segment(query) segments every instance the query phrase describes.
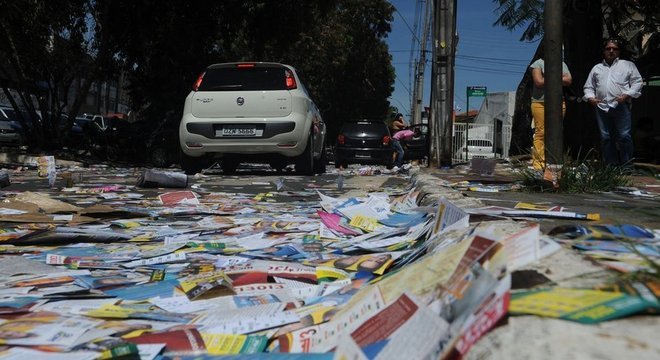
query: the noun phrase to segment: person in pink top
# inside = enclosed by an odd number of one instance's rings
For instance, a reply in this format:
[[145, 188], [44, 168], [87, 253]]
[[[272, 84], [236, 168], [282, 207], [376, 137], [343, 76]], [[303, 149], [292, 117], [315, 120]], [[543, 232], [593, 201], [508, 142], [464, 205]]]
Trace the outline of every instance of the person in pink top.
[[396, 157], [393, 165], [398, 170], [403, 164], [404, 150], [400, 142], [412, 139], [415, 135], [415, 133], [409, 129], [404, 129], [395, 133], [392, 137], [393, 147], [396, 153]]

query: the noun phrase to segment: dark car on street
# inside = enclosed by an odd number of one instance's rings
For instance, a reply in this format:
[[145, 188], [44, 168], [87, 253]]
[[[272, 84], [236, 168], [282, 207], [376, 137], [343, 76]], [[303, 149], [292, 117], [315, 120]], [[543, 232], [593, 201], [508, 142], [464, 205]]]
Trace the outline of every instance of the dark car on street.
[[365, 119], [358, 119], [343, 123], [337, 137], [335, 149], [335, 167], [345, 166], [349, 164], [375, 164], [384, 165], [390, 170], [393, 165], [393, 150], [391, 136], [389, 129], [385, 122], [381, 120]]
[[[2, 125], [0, 125], [0, 145], [17, 146], [23, 145], [26, 141], [26, 131], [21, 124], [18, 113], [13, 108], [2, 106], [0, 108], [0, 121]], [[21, 112], [21, 116], [28, 126], [32, 125], [31, 118], [27, 112]]]
[[415, 136], [411, 139], [403, 142], [402, 145], [404, 149], [404, 160], [421, 160], [428, 159], [430, 150], [430, 129], [428, 124], [416, 124], [410, 126], [409, 129], [415, 132]]
[[15, 113], [12, 108], [4, 107], [0, 107], [0, 146], [17, 146], [21, 145], [24, 141], [23, 137], [22, 128], [19, 123], [15, 119]]

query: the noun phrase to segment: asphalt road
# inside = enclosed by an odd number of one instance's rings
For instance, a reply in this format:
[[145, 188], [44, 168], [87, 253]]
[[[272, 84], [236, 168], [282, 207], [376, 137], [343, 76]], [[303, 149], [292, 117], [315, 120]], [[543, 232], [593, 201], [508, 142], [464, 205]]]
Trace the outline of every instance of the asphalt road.
[[[268, 193], [269, 199], [281, 202], [307, 201], [316, 204], [320, 201], [316, 189], [332, 197], [351, 196], [363, 196], [370, 192], [378, 191], [399, 192], [409, 183], [406, 176], [361, 176], [352, 174], [350, 170], [340, 172], [330, 165], [326, 174], [314, 176], [301, 176], [292, 171], [277, 172], [264, 165], [242, 165], [234, 175], [224, 175], [220, 169], [211, 168], [200, 174], [188, 177], [188, 185], [185, 189], [201, 193], [219, 192], [248, 194], [253, 196]], [[144, 167], [119, 167], [101, 164], [84, 167], [79, 163], [74, 162], [58, 161], [57, 179], [53, 187], [49, 186], [48, 178], [37, 177], [37, 166], [15, 163], [2, 166], [9, 171], [11, 185], [2, 189], [5, 198], [12, 193], [29, 191], [42, 192], [65, 201], [86, 203], [103, 202], [95, 190], [114, 186], [123, 187], [122, 191], [129, 191], [142, 194], [144, 199], [156, 199], [158, 195], [170, 191], [185, 190], [181, 188], [144, 188], [136, 186], [140, 175], [148, 171], [172, 173], [181, 173], [180, 169], [174, 167], [166, 169], [155, 169]], [[79, 174], [80, 182], [73, 184], [73, 188], [66, 188], [67, 184], [62, 175], [67, 173]]]

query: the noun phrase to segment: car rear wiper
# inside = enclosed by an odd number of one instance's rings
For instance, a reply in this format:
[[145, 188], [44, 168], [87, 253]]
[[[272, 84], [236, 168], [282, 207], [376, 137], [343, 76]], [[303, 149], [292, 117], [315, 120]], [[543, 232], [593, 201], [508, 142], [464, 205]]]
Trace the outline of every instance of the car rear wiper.
[[239, 89], [243, 87], [243, 85], [239, 84], [231, 85], [233, 84], [229, 84], [227, 85], [222, 85], [210, 86], [204, 89], [205, 90], [212, 90], [231, 89]]

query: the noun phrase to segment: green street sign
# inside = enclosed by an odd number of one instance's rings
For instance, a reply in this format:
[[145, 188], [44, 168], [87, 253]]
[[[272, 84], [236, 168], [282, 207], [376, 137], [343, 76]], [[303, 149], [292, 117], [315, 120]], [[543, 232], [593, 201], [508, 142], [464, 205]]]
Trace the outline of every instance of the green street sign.
[[472, 97], [485, 97], [487, 93], [487, 88], [484, 86], [471, 86], [467, 87], [467, 96]]

